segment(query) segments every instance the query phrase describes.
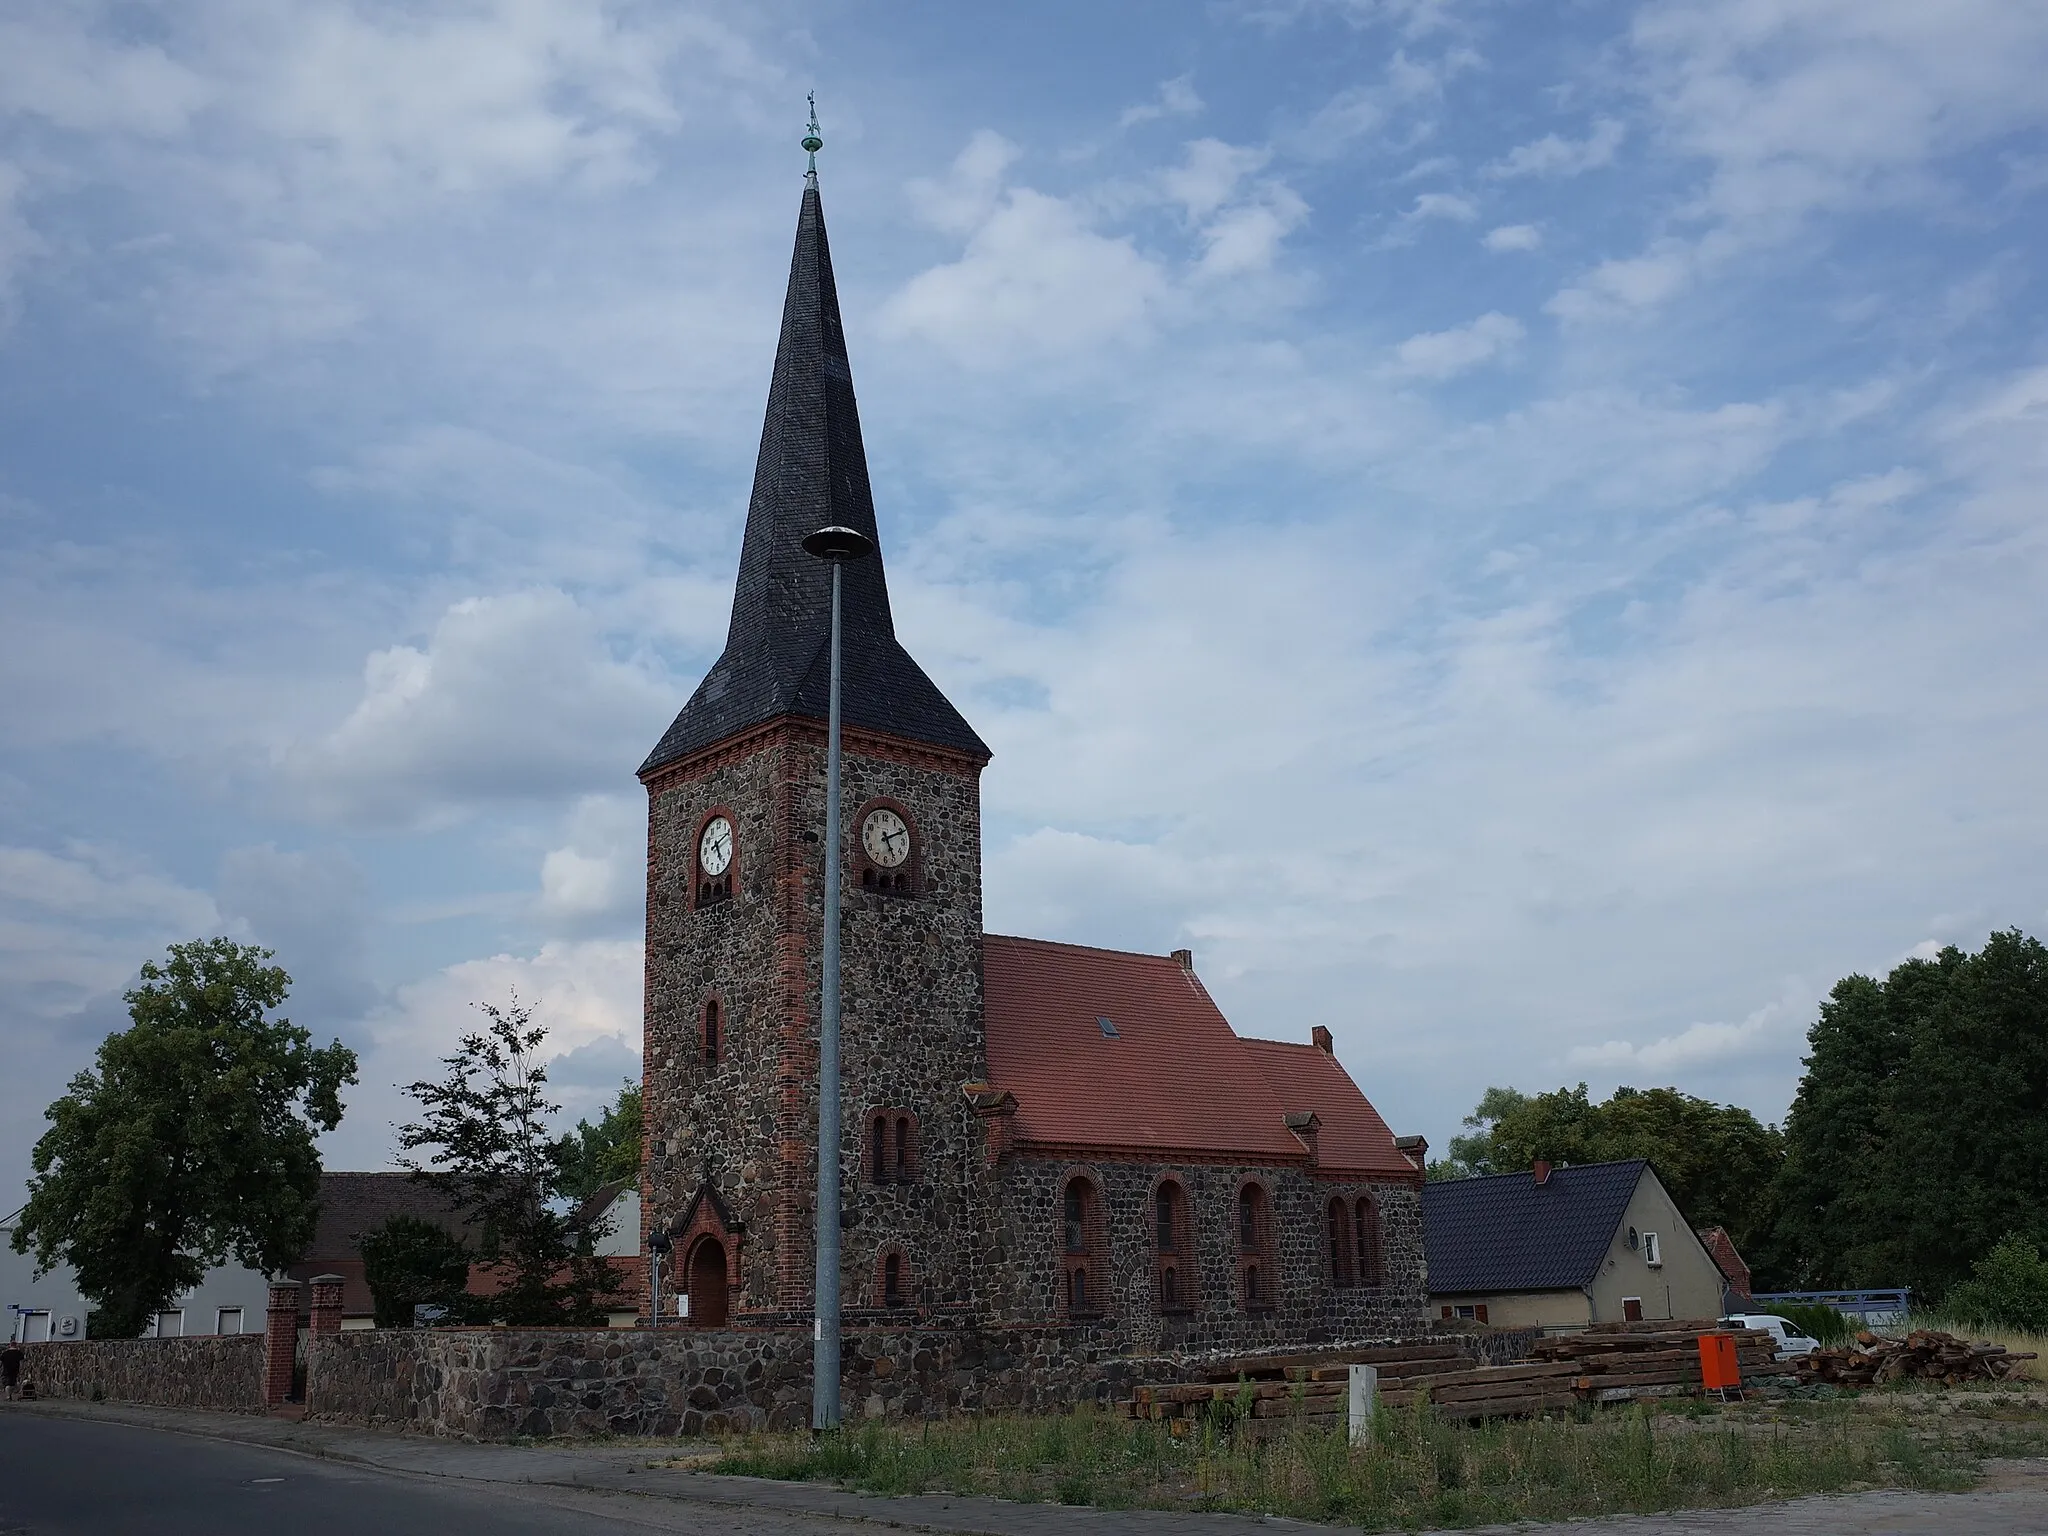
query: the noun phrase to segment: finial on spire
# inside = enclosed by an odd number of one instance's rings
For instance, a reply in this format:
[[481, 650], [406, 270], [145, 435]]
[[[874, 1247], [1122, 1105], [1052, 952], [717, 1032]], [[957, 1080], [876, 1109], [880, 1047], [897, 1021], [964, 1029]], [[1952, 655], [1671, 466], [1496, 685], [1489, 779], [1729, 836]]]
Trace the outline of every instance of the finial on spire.
[[816, 152], [824, 146], [820, 134], [815, 105], [815, 92], [807, 93], [810, 114], [806, 133], [800, 144], [808, 155], [807, 177], [814, 182], [816, 175]]

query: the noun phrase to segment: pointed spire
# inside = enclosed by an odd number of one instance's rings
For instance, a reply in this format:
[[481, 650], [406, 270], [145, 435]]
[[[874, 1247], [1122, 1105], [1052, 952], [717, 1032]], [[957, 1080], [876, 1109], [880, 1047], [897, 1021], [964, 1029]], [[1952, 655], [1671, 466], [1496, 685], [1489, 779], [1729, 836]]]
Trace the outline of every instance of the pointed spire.
[[814, 164], [817, 137], [814, 113], [804, 146], [814, 165], [806, 180], [725, 650], [640, 770], [641, 775], [781, 715], [827, 716], [830, 583], [827, 567], [802, 549], [803, 537], [830, 523], [853, 528], [878, 544], [876, 555], [843, 568], [844, 717], [847, 724], [987, 758], [990, 750], [896, 640], [861, 433]]

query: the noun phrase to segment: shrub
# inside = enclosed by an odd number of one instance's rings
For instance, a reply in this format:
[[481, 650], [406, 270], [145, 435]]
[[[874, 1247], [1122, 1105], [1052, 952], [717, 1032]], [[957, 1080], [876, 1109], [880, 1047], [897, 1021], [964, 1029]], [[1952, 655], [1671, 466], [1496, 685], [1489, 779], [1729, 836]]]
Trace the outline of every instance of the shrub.
[[361, 1239], [365, 1279], [372, 1292], [377, 1327], [404, 1327], [413, 1324], [415, 1304], [437, 1304], [462, 1312], [471, 1254], [464, 1242], [433, 1223], [412, 1215], [396, 1214]]
[[2016, 1233], [2007, 1235], [1973, 1266], [1973, 1278], [1954, 1287], [1942, 1303], [1944, 1312], [1974, 1326], [2003, 1327], [2037, 1333], [2048, 1332], [2048, 1258], [2044, 1258], [2033, 1242]]

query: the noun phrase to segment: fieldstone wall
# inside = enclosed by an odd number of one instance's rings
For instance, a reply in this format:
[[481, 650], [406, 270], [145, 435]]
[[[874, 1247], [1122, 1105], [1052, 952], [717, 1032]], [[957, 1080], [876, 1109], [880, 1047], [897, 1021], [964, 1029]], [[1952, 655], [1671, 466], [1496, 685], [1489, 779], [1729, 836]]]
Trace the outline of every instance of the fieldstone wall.
[[264, 1413], [265, 1338], [261, 1333], [224, 1336], [35, 1343], [26, 1346], [25, 1376], [35, 1382], [39, 1395], [255, 1414]]
[[[1076, 1163], [1019, 1156], [1004, 1161], [996, 1210], [1000, 1239], [989, 1310], [1000, 1316], [1049, 1321], [1059, 1319], [1063, 1247], [1062, 1199], [1067, 1180], [1078, 1172], [1092, 1177], [1104, 1195], [1107, 1299], [1133, 1349], [1145, 1352], [1308, 1346], [1369, 1337], [1413, 1337], [1426, 1329], [1428, 1306], [1419, 1192], [1409, 1183], [1343, 1184], [1313, 1177], [1300, 1168], [1113, 1162]], [[1154, 1190], [1169, 1176], [1184, 1188], [1194, 1229], [1192, 1273], [1196, 1286], [1186, 1315], [1161, 1315], [1155, 1291]], [[1381, 1222], [1382, 1284], [1338, 1287], [1330, 1274], [1325, 1207], [1333, 1194], [1354, 1199], [1369, 1192], [1377, 1203]], [[1239, 1292], [1237, 1190], [1247, 1176], [1262, 1181], [1272, 1200], [1274, 1305], [1263, 1311], [1248, 1311]]]
[[[308, 1417], [480, 1440], [604, 1435], [677, 1436], [806, 1426], [810, 1415], [812, 1340], [808, 1329], [634, 1331], [477, 1329], [363, 1331], [316, 1337], [308, 1345]], [[917, 1419], [980, 1411], [1061, 1412], [1083, 1401], [1124, 1399], [1135, 1384], [1202, 1380], [1219, 1355], [1133, 1356], [1122, 1352], [1114, 1328], [981, 1329], [938, 1327], [848, 1332], [843, 1346], [843, 1405], [848, 1421]], [[1344, 1341], [1361, 1347], [1401, 1341], [1382, 1337]]]

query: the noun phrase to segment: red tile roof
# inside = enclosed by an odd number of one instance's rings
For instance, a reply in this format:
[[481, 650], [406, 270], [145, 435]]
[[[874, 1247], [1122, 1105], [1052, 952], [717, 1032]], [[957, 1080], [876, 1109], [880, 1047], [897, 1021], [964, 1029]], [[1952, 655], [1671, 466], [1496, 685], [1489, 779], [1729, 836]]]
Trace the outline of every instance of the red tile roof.
[[[1018, 1141], [1154, 1153], [1221, 1154], [1260, 1162], [1303, 1163], [1306, 1151], [1283, 1121], [1288, 1110], [1313, 1109], [1324, 1124], [1318, 1140], [1323, 1167], [1333, 1166], [1333, 1150], [1342, 1150], [1342, 1167], [1410, 1176], [1413, 1169], [1395, 1150], [1387, 1128], [1335, 1061], [1314, 1047], [1239, 1040], [1194, 973], [1176, 959], [990, 934], [983, 943], [988, 1062], [991, 1084], [1017, 1097], [1014, 1133]], [[1097, 1020], [1107, 1017], [1118, 1034], [1109, 1039]], [[1325, 1065], [1298, 1061], [1299, 1053], [1313, 1054]]]
[[1260, 1072], [1273, 1095], [1285, 1111], [1313, 1110], [1319, 1121], [1318, 1160], [1321, 1171], [1414, 1178], [1415, 1168], [1397, 1149], [1390, 1129], [1334, 1056], [1313, 1045], [1244, 1038], [1240, 1043]]

